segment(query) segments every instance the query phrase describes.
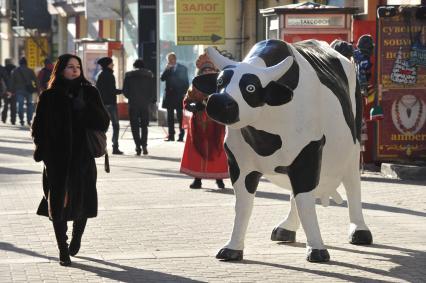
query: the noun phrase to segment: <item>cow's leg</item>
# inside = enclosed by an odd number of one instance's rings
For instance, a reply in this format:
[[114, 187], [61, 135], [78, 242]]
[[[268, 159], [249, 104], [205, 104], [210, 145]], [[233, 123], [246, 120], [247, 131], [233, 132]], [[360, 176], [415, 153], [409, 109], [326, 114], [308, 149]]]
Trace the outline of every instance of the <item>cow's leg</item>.
[[[254, 171], [248, 174], [241, 174], [240, 178], [233, 184], [236, 198], [235, 207], [235, 213], [234, 224], [231, 238], [225, 246], [225, 247], [220, 250], [216, 256], [216, 258], [227, 261], [236, 260], [242, 260], [243, 258], [244, 240], [249, 221], [252, 211], [254, 198], [261, 174], [261, 173]], [[245, 175], [245, 179], [241, 177]]]
[[297, 211], [295, 199], [293, 194], [291, 194], [290, 205], [290, 210], [286, 218], [273, 229], [271, 236], [271, 241], [279, 241], [284, 242], [291, 243], [295, 242], [296, 232], [300, 225], [299, 217]]
[[308, 192], [300, 193], [296, 195], [295, 200], [298, 212], [299, 217], [307, 238], [307, 242], [306, 246], [307, 250], [307, 260], [311, 262], [325, 262], [329, 261], [330, 257], [327, 249], [325, 249], [321, 236], [315, 208], [315, 198], [312, 191]]
[[321, 169], [322, 153], [322, 148], [326, 141], [324, 136], [319, 140], [310, 142], [309, 144], [305, 146], [289, 167], [289, 176], [292, 186], [293, 193], [295, 197], [296, 206], [300, 221], [307, 237], [307, 260], [311, 262], [324, 262], [329, 261], [329, 253], [325, 248], [322, 240], [318, 223], [315, 207], [315, 198], [313, 192], [319, 183]]
[[368, 245], [372, 243], [372, 235], [370, 231], [364, 222], [364, 218], [362, 213], [361, 190], [360, 174], [358, 167], [358, 162], [353, 162], [355, 165], [348, 171], [349, 175], [345, 176], [343, 182], [347, 196], [349, 212], [350, 223], [349, 230], [349, 243], [357, 245]]

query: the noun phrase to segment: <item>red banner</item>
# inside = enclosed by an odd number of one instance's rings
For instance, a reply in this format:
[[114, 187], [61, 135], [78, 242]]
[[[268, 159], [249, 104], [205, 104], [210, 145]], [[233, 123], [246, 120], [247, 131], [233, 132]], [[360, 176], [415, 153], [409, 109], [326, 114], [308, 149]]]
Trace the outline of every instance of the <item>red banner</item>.
[[416, 42], [422, 46], [426, 46], [426, 27], [423, 20], [418, 20], [415, 15], [416, 9], [415, 7], [410, 10], [397, 11], [396, 16], [379, 18], [378, 23], [378, 94], [379, 104], [383, 107], [384, 119], [378, 123], [376, 138], [376, 156], [379, 161], [400, 161], [409, 162], [426, 160], [426, 67], [413, 60], [413, 46]]

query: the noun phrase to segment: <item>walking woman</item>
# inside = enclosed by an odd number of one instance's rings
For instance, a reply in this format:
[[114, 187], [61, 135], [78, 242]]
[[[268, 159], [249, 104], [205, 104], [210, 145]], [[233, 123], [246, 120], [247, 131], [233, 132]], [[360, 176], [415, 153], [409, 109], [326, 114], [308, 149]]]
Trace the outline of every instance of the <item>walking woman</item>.
[[[70, 255], [74, 256], [78, 253], [87, 218], [97, 217], [97, 192], [96, 185], [97, 173], [95, 161], [88, 149], [86, 134], [86, 130], [95, 130], [106, 131], [110, 122], [108, 114], [97, 90], [83, 75], [81, 59], [75, 55], [65, 54], [59, 57], [54, 67], [47, 89], [40, 96], [32, 126], [32, 135], [35, 145], [34, 158], [36, 162], [43, 161], [44, 165], [43, 176], [43, 185], [44, 197], [39, 206], [37, 214], [48, 217], [52, 221], [59, 250], [60, 265], [67, 266], [71, 264]], [[68, 249], [67, 236], [67, 221], [73, 221], [72, 238]]]

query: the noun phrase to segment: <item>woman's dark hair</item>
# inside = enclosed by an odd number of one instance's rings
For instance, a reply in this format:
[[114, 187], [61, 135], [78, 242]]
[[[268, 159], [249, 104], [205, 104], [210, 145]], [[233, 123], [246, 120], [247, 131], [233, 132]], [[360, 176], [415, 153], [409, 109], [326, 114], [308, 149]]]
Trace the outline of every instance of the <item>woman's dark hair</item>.
[[84, 76], [81, 59], [77, 56], [72, 54], [62, 54], [64, 55], [60, 55], [55, 63], [50, 79], [48, 83], [48, 89], [53, 88], [55, 88], [64, 83], [65, 77], [64, 79], [63, 73], [70, 59], [74, 58], [75, 59], [79, 62], [81, 68], [80, 71], [81, 71], [80, 76], [81, 84], [84, 85], [91, 85], [91, 84]]

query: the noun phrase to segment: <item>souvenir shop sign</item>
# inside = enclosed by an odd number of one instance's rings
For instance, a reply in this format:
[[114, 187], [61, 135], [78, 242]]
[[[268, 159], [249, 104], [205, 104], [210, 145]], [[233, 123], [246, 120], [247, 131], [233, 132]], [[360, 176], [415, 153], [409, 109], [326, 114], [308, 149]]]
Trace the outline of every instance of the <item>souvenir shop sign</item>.
[[[408, 163], [426, 160], [426, 67], [422, 63], [422, 47], [426, 42], [426, 31], [425, 20], [419, 20], [415, 15], [415, 8], [409, 13], [405, 13], [405, 18], [401, 9], [396, 11], [395, 16], [378, 18], [377, 42], [378, 66], [378, 102], [383, 107], [384, 119], [377, 123], [376, 142], [376, 159], [383, 161], [400, 161]], [[420, 48], [420, 52], [413, 53], [415, 44]], [[408, 20], [407, 15], [412, 15]], [[420, 40], [415, 40], [417, 35]]]
[[176, 45], [217, 44], [225, 44], [225, 0], [212, 0], [208, 1], [202, 0], [176, 0], [175, 4], [176, 10]]

